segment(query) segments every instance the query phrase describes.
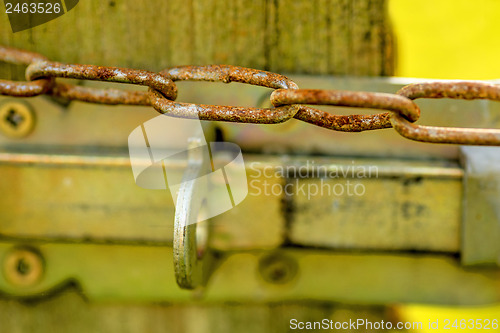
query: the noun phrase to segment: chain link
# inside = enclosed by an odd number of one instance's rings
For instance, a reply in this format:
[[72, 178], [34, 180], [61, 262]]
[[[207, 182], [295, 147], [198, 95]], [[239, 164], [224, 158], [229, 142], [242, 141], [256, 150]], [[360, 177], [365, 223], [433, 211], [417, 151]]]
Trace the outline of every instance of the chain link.
[[[490, 129], [453, 128], [445, 127], [424, 126], [413, 124], [400, 115], [393, 113], [391, 117], [391, 122], [395, 130], [404, 137], [417, 141], [433, 143], [447, 143], [467, 145], [492, 145], [496, 146], [500, 145], [500, 130]], [[500, 101], [500, 86], [481, 82], [429, 82], [424, 83], [408, 85], [400, 89], [397, 94], [413, 100], [419, 98], [446, 98], [472, 100], [477, 99], [484, 99]]]
[[[156, 91], [150, 89], [153, 107], [160, 113], [172, 116], [205, 120], [224, 121], [246, 123], [272, 124], [285, 122], [293, 117], [298, 112], [298, 106], [292, 105], [287, 105], [274, 108], [258, 108], [223, 106], [205, 105], [173, 102], [161, 97]], [[237, 82], [277, 89], [281, 88], [286, 89], [298, 89], [298, 86], [292, 81], [283, 75], [252, 69], [235, 66], [223, 65], [213, 65], [209, 66], [186, 66], [176, 67], [160, 72], [175, 81], [183, 80], [206, 81], [217, 81], [226, 83]]]
[[[468, 81], [446, 82], [432, 82], [407, 85], [394, 94], [336, 90], [300, 89], [293, 81], [282, 75], [259, 70], [229, 65], [189, 66], [174, 67], [157, 73], [142, 70], [51, 62], [42, 55], [8, 47], [0, 46], [0, 61], [27, 66], [26, 73], [27, 82], [0, 80], [0, 95], [19, 97], [30, 97], [46, 94], [65, 99], [93, 103], [115, 105], [134, 105], [151, 106], [160, 113], [170, 116], [205, 120], [268, 124], [281, 123], [293, 118], [325, 128], [338, 131], [355, 132], [388, 128], [392, 127], [401, 135], [409, 139], [423, 142], [471, 145], [491, 145], [500, 146], [500, 129], [457, 128], [425, 126], [414, 124], [420, 117], [420, 109], [412, 100], [419, 98], [484, 99], [500, 101], [500, 86], [482, 82]], [[177, 87], [174, 82], [182, 80], [237, 82], [277, 89], [271, 95], [272, 108], [260, 108], [206, 105], [174, 102], [177, 96]], [[148, 86], [149, 92], [111, 89], [97, 89], [56, 82], [55, 77], [114, 82]], [[327, 105], [384, 110], [388, 112], [370, 115], [335, 115], [306, 105]]]
[[[54, 79], [50, 78], [46, 78], [31, 82], [19, 82], [4, 80], [0, 80], [0, 95], [7, 95], [15, 97], [31, 97], [45, 94], [49, 92], [54, 83]], [[11, 48], [0, 46], [0, 61], [17, 65], [28, 65], [40, 61], [44, 61], [48, 60], [44, 56], [34, 53]]]
[[[171, 79], [164, 75], [142, 70], [127, 69], [114, 67], [107, 67], [88, 65], [70, 64], [66, 64], [55, 62], [40, 61], [30, 64], [26, 70], [26, 78], [31, 81], [39, 79], [60, 77], [67, 78], [90, 80], [112, 82], [132, 84], [147, 86], [157, 91], [164, 97], [170, 99], [175, 100], [177, 96], [177, 88]], [[98, 96], [103, 93], [98, 90], [89, 90], [91, 96]], [[141, 101], [145, 98], [145, 93], [134, 96], [139, 96]], [[129, 101], [122, 104], [129, 104]]]
[[[281, 89], [274, 91], [271, 95], [271, 102], [275, 106], [294, 104], [330, 105], [339, 106], [388, 110], [398, 113], [403, 117], [412, 121], [418, 120], [420, 113], [418, 106], [409, 99], [401, 96], [383, 93], [362, 92], [333, 90], [307, 89], [289, 90]], [[333, 115], [323, 111], [301, 105], [295, 118], [326, 128], [340, 131], [357, 132], [368, 130], [387, 128], [391, 127], [389, 112], [373, 115], [357, 115], [343, 116]]]

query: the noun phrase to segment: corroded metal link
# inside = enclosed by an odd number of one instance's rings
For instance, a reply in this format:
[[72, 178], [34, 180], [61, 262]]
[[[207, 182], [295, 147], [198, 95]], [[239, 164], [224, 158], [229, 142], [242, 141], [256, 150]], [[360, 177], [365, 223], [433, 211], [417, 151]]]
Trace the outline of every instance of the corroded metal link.
[[61, 83], [56, 83], [50, 92], [50, 95], [68, 100], [74, 100], [91, 103], [110, 105], [134, 105], [151, 106], [148, 92], [132, 91], [127, 91], [115, 89], [98, 89]]
[[336, 115], [317, 109], [304, 106], [299, 106], [299, 111], [295, 114], [294, 118], [314, 125], [336, 131], [351, 132], [358, 132], [370, 130], [383, 129], [392, 127], [390, 120], [390, 113], [387, 112], [374, 115]]
[[[400, 89], [396, 95], [380, 93], [327, 90], [300, 90], [294, 82], [282, 75], [259, 70], [229, 65], [189, 66], [174, 67], [159, 73], [131, 69], [50, 62], [40, 54], [8, 47], [0, 46], [0, 61], [20, 65], [28, 65], [25, 76], [32, 82], [19, 82], [0, 79], [0, 95], [19, 97], [28, 97], [46, 94], [67, 99], [102, 104], [119, 104], [153, 106], [158, 112], [176, 117], [248, 123], [275, 124], [294, 118], [332, 130], [355, 132], [393, 127], [398, 133], [407, 138], [424, 142], [481, 145], [500, 145], [500, 130], [420, 126], [411, 123], [419, 119], [420, 111], [412, 99], [423, 98], [486, 99], [500, 101], [500, 86], [476, 81], [463, 82], [453, 81], [411, 84]], [[180, 80], [237, 82], [277, 89], [270, 97], [275, 108], [256, 108], [179, 103], [173, 102], [177, 95], [177, 88], [174, 82]], [[54, 82], [56, 77], [115, 82], [149, 86], [148, 92], [107, 89], [96, 89]], [[334, 115], [302, 104], [341, 106], [380, 109], [390, 111], [373, 115]]]
[[470, 100], [479, 99], [486, 99], [500, 101], [500, 89], [499, 85], [476, 81], [447, 81], [445, 82], [431, 82], [410, 84], [400, 89], [397, 94], [413, 100], [420, 98], [445, 98]]
[[[275, 108], [256, 108], [225, 106], [207, 105], [173, 102], [161, 97], [158, 93], [150, 89], [151, 98], [151, 102], [154, 108], [159, 112], [170, 116], [206, 120], [212, 120], [234, 122], [249, 123], [272, 124], [281, 123], [290, 119], [298, 112], [298, 106], [292, 105], [283, 106]], [[210, 66], [184, 66], [171, 68], [160, 72], [175, 81], [186, 80], [204, 81], [237, 82], [244, 83], [277, 89], [297, 89], [298, 87], [293, 81], [282, 75], [259, 70], [227, 65], [214, 65]]]
[[40, 54], [32, 52], [4, 46], [0, 46], [0, 60], [8, 63], [20, 65], [28, 65], [35, 62], [40, 61], [47, 61], [48, 59], [44, 56]]
[[[47, 93], [55, 81], [52, 79], [41, 79], [33, 82], [25, 82], [19, 81], [19, 82], [7, 80], [0, 80], [0, 95], [6, 95], [16, 97], [32, 97]], [[0, 61], [13, 64], [22, 65], [29, 65], [35, 62], [48, 60], [43, 56], [36, 53], [20, 50], [8, 47], [0, 46]]]
[[270, 72], [237, 66], [227, 65], [210, 65], [206, 66], [183, 66], [173, 67], [165, 70], [159, 73], [165, 74], [174, 81], [208, 81], [228, 83], [233, 82], [237, 82], [277, 89], [298, 89], [297, 84], [285, 76]]
[[[162, 93], [166, 98], [174, 100], [177, 96], [177, 88], [173, 81], [161, 74], [148, 71], [122, 68], [112, 67], [105, 67], [89, 65], [70, 64], [66, 64], [55, 62], [36, 62], [27, 67], [26, 75], [29, 80], [35, 80], [40, 78], [57, 77], [79, 79], [103, 81], [142, 85], [147, 86]], [[97, 91], [89, 95], [98, 96], [101, 92]], [[89, 87], [87, 92], [91, 91]], [[78, 94], [73, 95], [78, 97]]]
[[[408, 98], [392, 94], [381, 93], [332, 90], [307, 89], [289, 90], [281, 89], [274, 91], [271, 95], [271, 101], [273, 105], [278, 106], [293, 104], [329, 105], [350, 107], [380, 109], [394, 111], [413, 122], [419, 119], [420, 113], [418, 106]], [[318, 126], [340, 131], [358, 132], [368, 130], [388, 128], [392, 126], [390, 122], [390, 115], [388, 112], [372, 115], [335, 115], [317, 109], [304, 106], [301, 105], [295, 118]]]
[[[404, 137], [409, 139], [423, 142], [438, 143], [444, 143], [470, 145], [500, 145], [500, 130], [496, 129], [479, 129], [424, 126], [413, 124], [397, 113], [393, 113], [391, 117], [391, 122], [396, 131]], [[464, 99], [468, 100], [477, 99], [486, 99], [500, 101], [500, 86], [481, 82], [470, 82], [431, 82], [427, 83], [411, 84], [400, 89], [397, 94], [413, 99], [420, 98], [443, 98]]]
[[0, 80], [0, 95], [5, 95], [15, 97], [32, 97], [40, 95], [45, 94], [50, 90], [52, 80], [48, 79], [44, 79], [31, 82], [26, 82], [18, 81], [20, 82], [5, 80]]
[[173, 102], [164, 98], [157, 92], [152, 89], [150, 99], [152, 104], [157, 111], [163, 114], [174, 117], [215, 121], [220, 121], [246, 123], [271, 124], [275, 124], [284, 122], [292, 118], [298, 111], [299, 107], [295, 105], [284, 106], [275, 108], [256, 108], [228, 106], [221, 106]]

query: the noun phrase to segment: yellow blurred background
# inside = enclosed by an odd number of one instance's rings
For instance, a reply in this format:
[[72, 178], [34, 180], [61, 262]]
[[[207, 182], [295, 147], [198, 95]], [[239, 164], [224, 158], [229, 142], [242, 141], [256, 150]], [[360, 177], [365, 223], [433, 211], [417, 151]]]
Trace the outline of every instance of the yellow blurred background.
[[[481, 80], [500, 79], [500, 0], [389, 0], [389, 14], [396, 37], [396, 47], [397, 57], [396, 76], [441, 79], [456, 79]], [[413, 305], [400, 307], [399, 312], [405, 321], [419, 321], [423, 323], [423, 332], [470, 332], [474, 331], [493, 332], [500, 332], [500, 329], [476, 330], [451, 327], [454, 320], [483, 319], [500, 320], [500, 305], [474, 308], [456, 308]], [[429, 329], [429, 320], [440, 324], [438, 329]], [[451, 321], [448, 329], [444, 329], [445, 318]]]
[[396, 75], [407, 77], [437, 78], [444, 79], [500, 79], [500, 67], [499, 63], [500, 55], [500, 1], [496, 0], [389, 0], [389, 13], [396, 36], [397, 56]]

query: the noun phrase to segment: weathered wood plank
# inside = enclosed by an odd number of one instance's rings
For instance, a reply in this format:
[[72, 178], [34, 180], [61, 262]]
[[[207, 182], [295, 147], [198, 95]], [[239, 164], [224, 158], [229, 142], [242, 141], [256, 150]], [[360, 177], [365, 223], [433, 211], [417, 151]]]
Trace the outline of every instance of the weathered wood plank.
[[293, 302], [270, 304], [187, 304], [182, 306], [150, 304], [98, 304], [86, 302], [74, 289], [53, 298], [33, 303], [25, 303], [14, 300], [0, 299], [0, 328], [2, 332], [18, 333], [25, 332], [96, 332], [195, 332], [199, 333], [218, 332], [222, 333], [231, 332], [290, 332], [290, 320], [294, 318], [302, 322], [313, 321], [321, 321], [325, 318], [340, 322], [364, 318], [374, 322], [383, 320], [387, 322], [387, 315], [381, 307], [365, 306], [344, 306], [312, 302], [301, 303]]
[[[12, 34], [6, 14], [2, 14], [0, 21], [0, 43], [39, 52], [56, 61], [74, 62], [142, 68], [158, 71], [166, 67], [187, 64], [225, 63], [290, 73], [373, 75], [392, 74], [387, 68], [392, 68], [391, 38], [385, 15], [385, 0], [321, 0], [303, 1], [281, 0], [240, 0], [234, 1], [208, 0], [140, 2], [132, 0], [116, 1], [82, 1], [70, 12], [46, 24], [24, 31]], [[2, 77], [10, 77], [9, 72], [0, 68]]]

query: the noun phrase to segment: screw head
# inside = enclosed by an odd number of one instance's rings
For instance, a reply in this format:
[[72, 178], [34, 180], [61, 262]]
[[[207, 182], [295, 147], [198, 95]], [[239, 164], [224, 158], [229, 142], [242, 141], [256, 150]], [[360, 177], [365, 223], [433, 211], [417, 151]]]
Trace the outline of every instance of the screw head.
[[259, 270], [260, 274], [265, 281], [269, 283], [277, 285], [281, 285], [289, 283], [294, 280], [297, 275], [298, 271], [298, 265], [296, 261], [292, 258], [281, 253], [272, 253], [261, 258], [259, 264]]
[[7, 137], [16, 139], [28, 136], [33, 130], [35, 126], [35, 114], [29, 104], [19, 101], [4, 102], [0, 107], [0, 131]]
[[13, 285], [19, 287], [28, 287], [36, 285], [42, 278], [44, 271], [43, 259], [39, 253], [31, 249], [25, 248], [16, 248], [7, 254], [3, 266], [3, 272], [7, 281]]

